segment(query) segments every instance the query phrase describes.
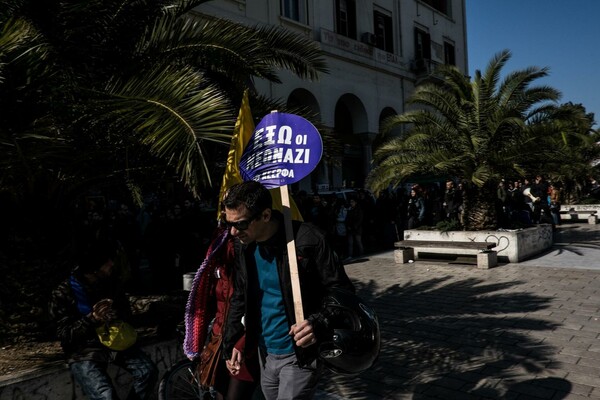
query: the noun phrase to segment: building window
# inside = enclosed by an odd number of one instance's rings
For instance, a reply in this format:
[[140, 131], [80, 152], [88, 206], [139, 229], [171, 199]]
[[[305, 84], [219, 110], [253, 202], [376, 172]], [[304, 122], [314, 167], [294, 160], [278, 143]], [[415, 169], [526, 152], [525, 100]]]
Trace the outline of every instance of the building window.
[[431, 41], [429, 33], [426, 32], [418, 28], [415, 28], [415, 60], [425, 59], [430, 60], [431, 58]]
[[337, 33], [350, 38], [355, 39], [357, 38], [356, 25], [356, 6], [354, 0], [336, 0], [336, 33]]
[[448, 16], [452, 16], [450, 14], [450, 8], [449, 6], [450, 0], [420, 0], [424, 3], [428, 5], [433, 8], [439, 12], [444, 14]]
[[376, 42], [375, 46], [380, 49], [384, 50], [390, 53], [393, 53], [393, 35], [392, 20], [391, 16], [382, 13], [378, 11], [374, 11], [374, 33], [376, 37]]
[[299, 22], [308, 25], [308, 11], [307, 0], [281, 0], [281, 14], [285, 17]]
[[444, 60], [445, 64], [450, 65], [456, 65], [455, 53], [455, 49], [454, 45], [448, 42], [444, 42]]

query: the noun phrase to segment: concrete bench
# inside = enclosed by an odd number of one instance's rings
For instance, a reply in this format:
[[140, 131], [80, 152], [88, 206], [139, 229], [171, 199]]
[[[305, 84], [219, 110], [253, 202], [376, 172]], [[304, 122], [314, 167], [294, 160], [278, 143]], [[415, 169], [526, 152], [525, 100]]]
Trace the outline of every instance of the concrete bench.
[[456, 254], [462, 255], [465, 254], [476, 254], [477, 258], [477, 268], [482, 269], [488, 269], [497, 265], [497, 252], [491, 249], [497, 246], [497, 243], [489, 242], [457, 241], [402, 240], [395, 243], [395, 247], [399, 249], [394, 251], [395, 263], [406, 263], [410, 260], [414, 260], [416, 255], [423, 253]]
[[596, 204], [590, 204], [588, 205], [561, 205], [560, 213], [562, 220], [581, 221], [586, 221], [590, 224], [598, 224], [598, 213], [600, 210], [600, 205]]

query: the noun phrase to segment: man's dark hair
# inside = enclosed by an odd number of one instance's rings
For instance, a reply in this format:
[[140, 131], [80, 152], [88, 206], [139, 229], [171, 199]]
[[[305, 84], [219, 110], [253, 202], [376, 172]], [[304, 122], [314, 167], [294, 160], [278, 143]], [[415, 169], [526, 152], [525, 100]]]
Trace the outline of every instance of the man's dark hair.
[[230, 209], [238, 209], [243, 205], [250, 211], [251, 215], [256, 216], [264, 210], [268, 208], [272, 208], [272, 198], [269, 190], [260, 183], [255, 181], [248, 181], [232, 186], [227, 192], [223, 204], [224, 207]]
[[77, 265], [77, 272], [81, 274], [91, 273], [100, 269], [104, 264], [110, 260], [114, 260], [117, 252], [117, 246], [114, 241], [107, 239], [93, 239], [79, 246], [75, 250], [75, 261]]

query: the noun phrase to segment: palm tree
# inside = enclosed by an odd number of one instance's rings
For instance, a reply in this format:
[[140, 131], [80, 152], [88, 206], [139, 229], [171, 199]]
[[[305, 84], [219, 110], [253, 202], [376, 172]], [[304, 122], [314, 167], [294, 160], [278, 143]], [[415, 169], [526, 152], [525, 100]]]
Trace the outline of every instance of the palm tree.
[[[51, 144], [69, 155], [45, 160], [44, 170], [60, 171], [62, 180], [86, 182], [112, 178], [131, 183], [142, 175], [156, 175], [173, 168], [192, 192], [211, 182], [208, 164], [214, 151], [214, 144], [228, 144], [243, 90], [257, 77], [279, 83], [278, 70], [286, 69], [303, 78], [316, 79], [326, 68], [319, 47], [308, 39], [276, 27], [247, 26], [221, 19], [203, 18], [192, 10], [207, 0], [144, 0], [123, 2], [119, 0], [66, 1], [0, 0], [0, 25], [4, 28], [0, 44], [0, 84], [3, 109], [16, 111], [2, 116], [1, 142], [12, 149], [26, 139], [49, 137], [40, 150], [50, 152]], [[15, 151], [23, 160], [40, 159], [37, 155]], [[22, 69], [23, 59], [40, 68]]]
[[573, 204], [578, 202], [584, 194], [584, 189], [588, 182], [588, 178], [596, 175], [600, 158], [600, 131], [592, 128], [595, 123], [593, 113], [587, 113], [583, 105], [579, 104], [566, 103], [557, 108], [556, 113], [569, 115], [568, 120], [557, 118], [551, 118], [554, 122], [557, 134], [544, 137], [546, 147], [556, 150], [561, 155], [550, 159], [540, 160], [537, 166], [532, 166], [532, 170], [541, 171], [545, 169], [553, 182], [560, 182], [563, 186], [563, 201], [567, 204]]
[[4, 284], [1, 297], [0, 332], [4, 332], [4, 315], [30, 315], [32, 302], [42, 302], [44, 297], [22, 299], [25, 293], [45, 293], [62, 268], [68, 269], [66, 250], [71, 233], [66, 212], [72, 212], [75, 199], [91, 187], [127, 187], [135, 197], [145, 180], [157, 180], [177, 174], [193, 193], [211, 181], [211, 167], [226, 156], [243, 91], [257, 78], [279, 83], [278, 71], [287, 70], [304, 79], [317, 79], [326, 69], [320, 48], [309, 39], [275, 27], [247, 26], [224, 20], [203, 17], [192, 10], [207, 0], [0, 0], [0, 180], [0, 218], [3, 222], [0, 250], [0, 271]]
[[391, 185], [396, 186], [419, 174], [431, 174], [442, 177], [457, 177], [468, 183], [465, 204], [465, 228], [475, 230], [496, 228], [496, 218], [494, 204], [497, 184], [501, 178], [525, 174], [531, 160], [550, 157], [559, 151], [539, 145], [541, 139], [558, 134], [550, 119], [567, 119], [570, 113], [556, 113], [554, 102], [560, 98], [559, 91], [547, 86], [532, 86], [534, 81], [547, 75], [547, 69], [534, 67], [511, 72], [500, 82], [501, 71], [511, 55], [509, 51], [503, 51], [493, 57], [483, 75], [478, 69], [472, 82], [455, 67], [446, 65], [439, 67], [435, 74], [436, 78], [419, 84], [408, 102], [424, 107], [394, 116], [385, 121], [383, 129], [385, 133], [402, 124], [410, 124], [408, 132], [403, 136], [391, 138], [376, 151], [374, 159], [376, 165], [368, 177], [367, 183], [373, 191], [380, 191]]

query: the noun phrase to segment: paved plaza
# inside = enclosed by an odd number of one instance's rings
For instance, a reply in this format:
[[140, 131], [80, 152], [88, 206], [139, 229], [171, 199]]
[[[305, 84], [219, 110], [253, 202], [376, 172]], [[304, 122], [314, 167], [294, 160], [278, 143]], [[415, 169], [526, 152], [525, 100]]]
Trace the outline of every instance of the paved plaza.
[[376, 366], [358, 377], [344, 377], [328, 374], [320, 387], [318, 398], [323, 399], [600, 399], [600, 225], [578, 224], [562, 225], [555, 235], [555, 245], [547, 252], [525, 262], [504, 264], [489, 270], [476, 269], [474, 265], [420, 261], [410, 264], [395, 264], [392, 251], [361, 259], [347, 265], [348, 274], [356, 283], [360, 295], [376, 309], [380, 320], [382, 343], [380, 358]]

